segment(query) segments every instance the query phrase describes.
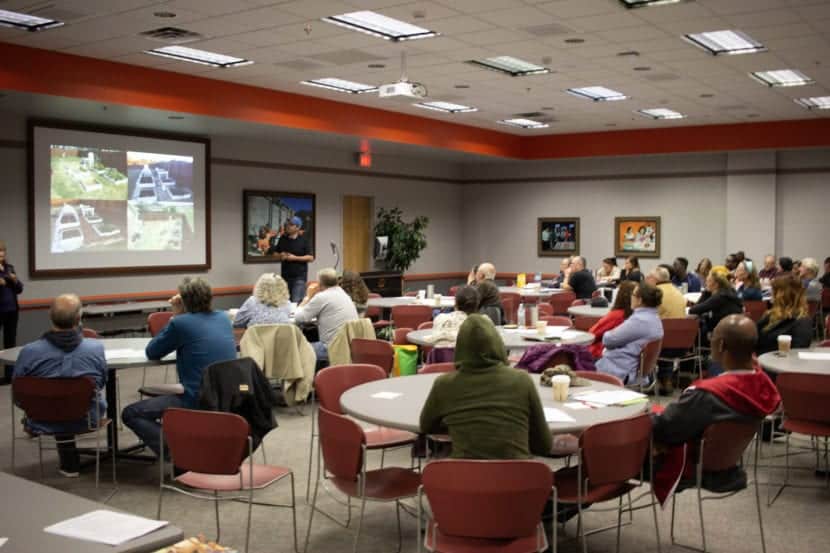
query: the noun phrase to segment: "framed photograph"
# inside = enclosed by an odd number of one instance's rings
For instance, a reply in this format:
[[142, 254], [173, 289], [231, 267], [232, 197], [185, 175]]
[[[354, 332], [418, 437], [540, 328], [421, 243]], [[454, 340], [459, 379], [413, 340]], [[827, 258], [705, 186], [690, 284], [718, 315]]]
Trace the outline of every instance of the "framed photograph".
[[315, 194], [307, 193], [259, 191], [245, 190], [243, 194], [244, 217], [243, 241], [243, 263], [274, 263], [274, 248], [285, 230], [285, 223], [289, 218], [298, 217], [303, 221], [300, 231], [307, 239], [313, 256], [315, 252], [316, 202]]
[[639, 257], [660, 258], [661, 224], [661, 218], [657, 216], [644, 216], [642, 217], [615, 217], [615, 255], [619, 257], [634, 255]]
[[580, 219], [576, 217], [568, 218], [538, 218], [537, 229], [537, 252], [539, 257], [563, 257], [578, 254], [580, 236], [579, 223]]

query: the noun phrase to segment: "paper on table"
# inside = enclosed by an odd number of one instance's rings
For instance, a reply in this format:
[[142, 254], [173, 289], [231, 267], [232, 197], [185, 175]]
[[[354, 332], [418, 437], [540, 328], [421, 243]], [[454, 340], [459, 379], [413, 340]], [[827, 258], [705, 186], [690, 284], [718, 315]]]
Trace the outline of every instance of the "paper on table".
[[799, 352], [798, 355], [799, 359], [808, 360], [830, 360], [830, 352], [826, 353], [814, 352]]
[[647, 397], [643, 394], [630, 390], [604, 390], [603, 391], [587, 392], [573, 397], [578, 400], [607, 406]]
[[144, 358], [145, 354], [144, 350], [126, 349], [110, 349], [105, 351], [105, 356], [107, 360], [113, 359], [138, 358]]
[[370, 397], [378, 399], [385, 399], [389, 400], [399, 398], [403, 393], [390, 392], [386, 391], [382, 391], [371, 395]]
[[575, 422], [575, 419], [570, 416], [566, 413], [561, 410], [556, 408], [544, 407], [544, 411], [546, 422]]
[[77, 517], [71, 518], [44, 528], [44, 532], [68, 537], [112, 545], [119, 545], [152, 532], [167, 525], [168, 521], [159, 521], [122, 513], [104, 510], [96, 510]]
[[0, 539], [0, 547], [1, 547], [7, 543], [8, 539], [8, 538], [3, 537], [1, 538]]
[[590, 409], [592, 407], [591, 406], [584, 403], [576, 402], [568, 402], [563, 404], [564, 407], [574, 410], [586, 409]]

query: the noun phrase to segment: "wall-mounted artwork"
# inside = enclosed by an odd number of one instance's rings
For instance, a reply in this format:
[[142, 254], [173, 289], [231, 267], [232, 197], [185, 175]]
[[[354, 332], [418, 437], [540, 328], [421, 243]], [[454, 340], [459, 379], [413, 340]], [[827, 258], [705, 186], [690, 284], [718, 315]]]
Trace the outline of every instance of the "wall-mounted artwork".
[[537, 251], [539, 257], [561, 257], [579, 254], [579, 247], [580, 233], [578, 216], [570, 218], [538, 218], [537, 227]]
[[300, 232], [306, 237], [311, 250], [311, 256], [315, 251], [316, 206], [314, 194], [304, 193], [260, 191], [243, 191], [244, 213], [244, 242], [243, 247], [245, 263], [275, 263], [274, 248], [285, 229], [285, 222], [292, 217], [299, 217], [302, 221]]
[[650, 257], [655, 258], [660, 256], [661, 220], [660, 216], [645, 216], [641, 217], [615, 217], [615, 255], [621, 257], [633, 255], [640, 257]]

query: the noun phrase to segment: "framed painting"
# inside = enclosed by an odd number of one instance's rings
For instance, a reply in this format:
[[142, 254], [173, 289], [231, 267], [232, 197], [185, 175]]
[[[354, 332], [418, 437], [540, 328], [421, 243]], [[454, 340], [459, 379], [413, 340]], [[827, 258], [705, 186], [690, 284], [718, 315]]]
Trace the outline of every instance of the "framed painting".
[[561, 257], [579, 254], [580, 228], [580, 220], [577, 216], [568, 218], [538, 218], [537, 227], [537, 256], [542, 257]]
[[634, 255], [639, 257], [654, 258], [660, 257], [661, 229], [661, 218], [657, 216], [643, 216], [641, 217], [615, 217], [614, 229], [615, 233], [615, 256], [622, 257]]
[[244, 217], [243, 224], [243, 263], [276, 263], [274, 252], [276, 244], [285, 231], [285, 222], [293, 217], [298, 217], [303, 221], [299, 232], [306, 236], [311, 250], [311, 254], [315, 256], [316, 200], [315, 195], [309, 193], [260, 191], [245, 190], [243, 194]]

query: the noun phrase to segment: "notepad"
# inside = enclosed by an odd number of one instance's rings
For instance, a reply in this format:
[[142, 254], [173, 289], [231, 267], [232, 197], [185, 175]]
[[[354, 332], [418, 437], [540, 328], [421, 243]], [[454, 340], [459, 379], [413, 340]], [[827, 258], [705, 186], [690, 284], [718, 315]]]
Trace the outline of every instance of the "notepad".
[[145, 354], [144, 350], [124, 349], [109, 349], [105, 351], [105, 356], [107, 360], [117, 359], [136, 358], [144, 358]]
[[96, 510], [77, 517], [71, 518], [44, 528], [45, 532], [61, 536], [107, 544], [113, 546], [122, 544], [150, 533], [167, 525], [168, 521], [159, 521], [122, 513], [105, 510]]
[[608, 406], [611, 405], [618, 405], [639, 400], [647, 400], [647, 396], [638, 392], [630, 390], [604, 390], [600, 391], [590, 392], [574, 396], [574, 399], [581, 401]]
[[830, 360], [830, 352], [825, 353], [815, 352], [799, 352], [798, 355], [799, 359], [806, 360]]
[[544, 407], [544, 413], [546, 422], [563, 423], [575, 422], [575, 419], [563, 411], [556, 408]]
[[402, 393], [391, 392], [385, 391], [381, 391], [383, 392], [378, 392], [370, 396], [371, 398], [380, 399], [390, 400], [395, 399], [403, 395]]

